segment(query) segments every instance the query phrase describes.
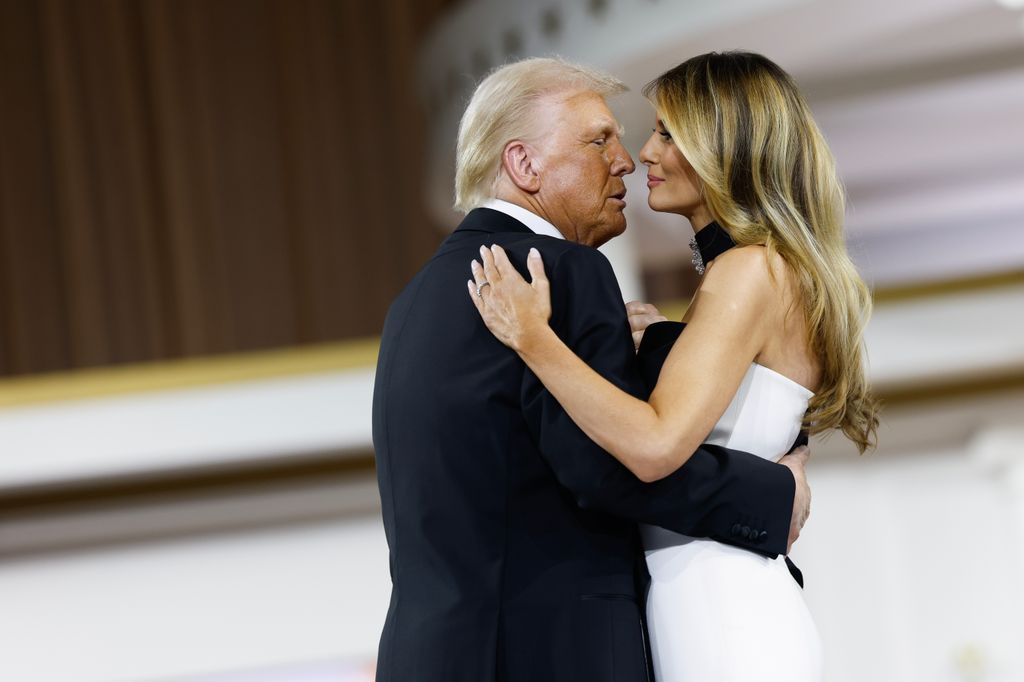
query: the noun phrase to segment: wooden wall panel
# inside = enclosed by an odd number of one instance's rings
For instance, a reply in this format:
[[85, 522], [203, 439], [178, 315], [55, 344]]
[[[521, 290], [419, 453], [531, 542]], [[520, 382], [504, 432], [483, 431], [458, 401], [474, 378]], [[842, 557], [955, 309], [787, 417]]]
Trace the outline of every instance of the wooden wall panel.
[[389, 301], [434, 249], [442, 234], [429, 224], [421, 207], [422, 125], [413, 80], [416, 40], [453, 0], [217, 0], [0, 0], [0, 374], [9, 375], [321, 342], [378, 333]]
[[0, 3], [0, 371], [16, 366], [25, 372], [37, 372], [70, 364], [70, 334], [66, 303], [66, 273], [59, 249], [60, 237], [56, 208], [53, 203], [54, 170], [45, 90], [38, 86], [43, 81], [44, 65], [36, 13], [27, 3]]

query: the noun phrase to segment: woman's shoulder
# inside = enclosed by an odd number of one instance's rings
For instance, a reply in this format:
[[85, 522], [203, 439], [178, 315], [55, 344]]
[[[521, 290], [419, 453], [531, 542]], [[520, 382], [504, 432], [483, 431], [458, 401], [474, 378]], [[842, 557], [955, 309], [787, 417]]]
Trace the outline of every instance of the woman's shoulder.
[[722, 253], [708, 266], [700, 288], [710, 285], [715, 287], [724, 286], [744, 288], [750, 287], [777, 291], [789, 280], [790, 268], [778, 252], [770, 253], [764, 245], [745, 245], [732, 248]]

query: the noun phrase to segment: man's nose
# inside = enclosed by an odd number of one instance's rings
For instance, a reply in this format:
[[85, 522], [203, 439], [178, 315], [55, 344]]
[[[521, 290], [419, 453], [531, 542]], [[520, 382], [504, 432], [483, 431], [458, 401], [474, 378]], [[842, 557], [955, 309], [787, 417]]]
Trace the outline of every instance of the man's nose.
[[635, 163], [630, 155], [623, 145], [617, 144], [617, 154], [612, 166], [613, 175], [618, 176], [627, 175], [631, 173], [635, 170]]

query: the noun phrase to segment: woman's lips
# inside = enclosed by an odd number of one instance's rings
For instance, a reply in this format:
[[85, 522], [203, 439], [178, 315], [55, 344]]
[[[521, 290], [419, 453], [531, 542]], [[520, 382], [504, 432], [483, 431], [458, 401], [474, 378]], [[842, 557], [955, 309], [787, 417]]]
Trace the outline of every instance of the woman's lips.
[[664, 182], [664, 179], [653, 175], [648, 174], [648, 180], [647, 184], [649, 188], [652, 188], [660, 183]]

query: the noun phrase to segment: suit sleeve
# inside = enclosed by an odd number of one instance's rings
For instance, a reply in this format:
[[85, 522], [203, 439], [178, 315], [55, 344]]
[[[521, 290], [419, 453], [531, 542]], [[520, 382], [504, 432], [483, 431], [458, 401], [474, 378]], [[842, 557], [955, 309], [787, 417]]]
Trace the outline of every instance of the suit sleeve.
[[[537, 377], [529, 369], [525, 370], [521, 395], [523, 414], [541, 452], [561, 484], [571, 492], [580, 506], [696, 537], [708, 537], [773, 557], [786, 552], [795, 486], [794, 478], [786, 467], [744, 452], [704, 444], [676, 473], [654, 483], [643, 483], [609, 454], [595, 444], [579, 429]], [[552, 295], [552, 328], [574, 352], [600, 374], [631, 394], [646, 399], [647, 393], [639, 371], [621, 293], [609, 262], [596, 248], [580, 247], [567, 249], [548, 269]]]

